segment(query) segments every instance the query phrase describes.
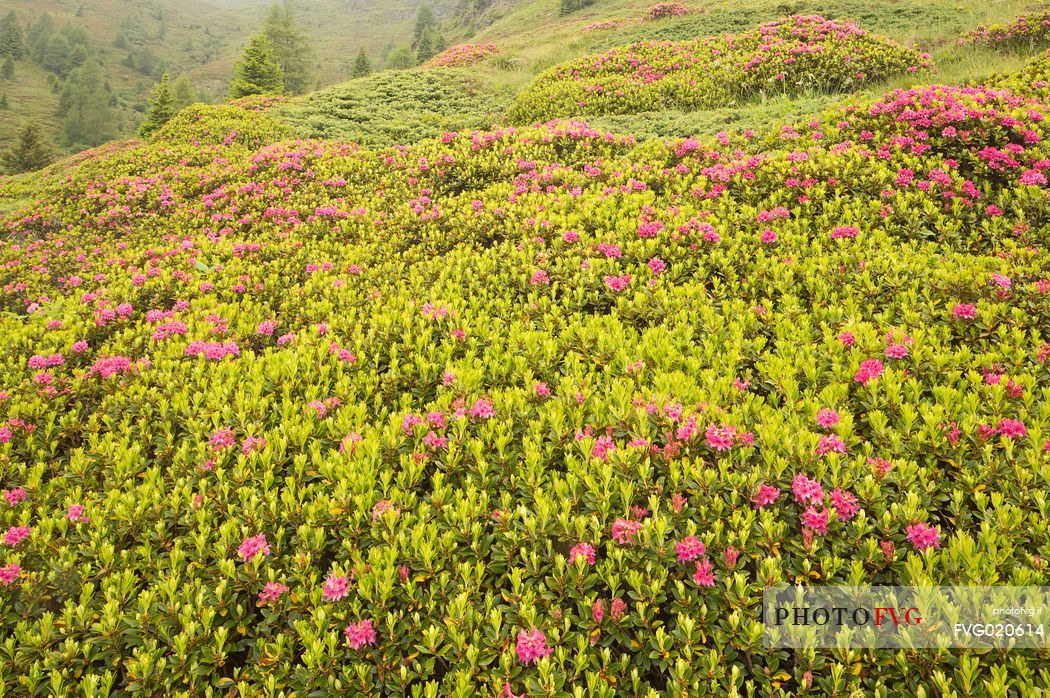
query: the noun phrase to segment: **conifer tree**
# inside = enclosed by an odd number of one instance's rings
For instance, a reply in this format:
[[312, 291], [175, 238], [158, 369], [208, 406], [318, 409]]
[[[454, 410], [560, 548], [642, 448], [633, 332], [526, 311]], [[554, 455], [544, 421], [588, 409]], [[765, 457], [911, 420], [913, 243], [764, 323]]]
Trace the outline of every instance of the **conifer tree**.
[[149, 101], [149, 107], [144, 121], [141, 125], [138, 132], [141, 137], [147, 137], [168, 122], [176, 112], [175, 98], [168, 74], [164, 73], [161, 81], [155, 86], [153, 97]]
[[420, 37], [416, 48], [417, 58], [418, 62], [424, 62], [438, 53], [438, 44], [439, 40], [434, 29], [428, 26], [422, 33]]
[[8, 55], [0, 69], [0, 79], [9, 80], [13, 78], [15, 74], [15, 65], [13, 56]]
[[358, 78], [366, 76], [372, 72], [371, 64], [363, 48], [359, 52], [355, 60], [351, 73], [351, 78]]
[[258, 94], [282, 94], [284, 89], [283, 72], [275, 57], [267, 37], [260, 33], [251, 39], [236, 67], [231, 85], [231, 97], [236, 98]]
[[25, 44], [23, 31], [15, 10], [10, 10], [0, 22], [0, 56], [9, 56], [17, 60], [22, 58], [25, 52]]
[[178, 110], [198, 101], [198, 95], [186, 75], [180, 75], [172, 84], [172, 92], [174, 100], [175, 109]]
[[17, 143], [10, 148], [3, 156], [3, 163], [8, 172], [13, 173], [29, 172], [46, 166], [52, 162], [54, 158], [52, 149], [45, 139], [39, 126], [35, 122], [29, 121], [20, 131]]
[[422, 38], [424, 32], [428, 29], [436, 30], [437, 26], [437, 19], [431, 7], [428, 3], [424, 2], [417, 10], [416, 21], [412, 46], [417, 47]]
[[262, 32], [269, 40], [275, 58], [283, 72], [283, 91], [288, 94], [301, 94], [308, 89], [311, 75], [310, 62], [313, 53], [305, 34], [296, 24], [292, 8], [289, 2], [285, 0], [283, 4], [274, 3], [264, 23]]

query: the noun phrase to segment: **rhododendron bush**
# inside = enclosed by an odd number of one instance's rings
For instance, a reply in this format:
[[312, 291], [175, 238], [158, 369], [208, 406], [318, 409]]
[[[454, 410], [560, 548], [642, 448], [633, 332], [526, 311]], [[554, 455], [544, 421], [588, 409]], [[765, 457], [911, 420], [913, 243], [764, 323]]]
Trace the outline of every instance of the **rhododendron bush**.
[[999, 87], [932, 87], [898, 91], [763, 135], [643, 143], [564, 120], [525, 128], [450, 132], [410, 147], [370, 150], [333, 142], [289, 140], [267, 114], [229, 106], [186, 111], [158, 139], [85, 159], [72, 169], [0, 183], [4, 234], [0, 247], [0, 653], [0, 681], [10, 694], [287, 695], [776, 695], [1037, 695], [1050, 689], [1044, 658], [1034, 650], [798, 651], [764, 648], [758, 613], [764, 587], [777, 583], [1046, 585], [1050, 458], [1050, 275], [1047, 104]]
[[518, 124], [567, 115], [574, 116], [635, 113], [660, 109], [707, 109], [736, 104], [760, 94], [795, 94], [811, 90], [834, 92], [850, 90], [900, 74], [930, 68], [930, 57], [871, 34], [849, 21], [837, 22], [820, 17], [798, 15], [767, 23], [755, 31], [679, 42], [640, 42], [560, 64], [540, 75], [517, 97], [508, 114]]

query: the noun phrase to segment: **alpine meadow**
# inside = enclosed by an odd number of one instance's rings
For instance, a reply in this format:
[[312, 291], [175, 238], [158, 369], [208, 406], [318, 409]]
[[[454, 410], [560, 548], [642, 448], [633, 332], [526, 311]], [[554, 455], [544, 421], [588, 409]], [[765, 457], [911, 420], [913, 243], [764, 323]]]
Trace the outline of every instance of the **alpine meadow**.
[[[793, 696], [965, 698], [1050, 696], [1050, 5], [1020, 0], [210, 0], [0, 0], [0, 575], [0, 696], [598, 698]], [[833, 588], [917, 588], [918, 602], [870, 611], [897, 644], [861, 644], [849, 630], [834, 644], [787, 645], [767, 614], [769, 590], [786, 587], [818, 594]], [[1047, 603], [1005, 605], [1002, 617], [936, 616], [923, 594], [943, 588], [1025, 589]]]

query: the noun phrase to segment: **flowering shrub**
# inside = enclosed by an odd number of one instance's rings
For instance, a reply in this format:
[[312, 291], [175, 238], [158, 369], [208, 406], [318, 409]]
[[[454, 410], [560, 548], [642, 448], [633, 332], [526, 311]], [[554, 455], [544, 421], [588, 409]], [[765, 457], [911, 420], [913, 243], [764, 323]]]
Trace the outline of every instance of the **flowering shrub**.
[[646, 17], [653, 20], [671, 17], [683, 16], [689, 14], [692, 10], [687, 6], [680, 3], [670, 2], [659, 2], [650, 7], [646, 13]]
[[981, 44], [1011, 50], [1021, 48], [1044, 47], [1050, 44], [1050, 10], [1037, 14], [1021, 14], [1009, 23], [980, 27], [968, 33], [959, 40], [959, 44]]
[[423, 65], [427, 67], [466, 67], [479, 62], [488, 56], [499, 52], [498, 47], [492, 44], [464, 44], [451, 47], [434, 56]]
[[517, 124], [558, 117], [633, 113], [665, 109], [689, 110], [713, 108], [737, 103], [758, 94], [793, 93], [814, 89], [829, 92], [855, 89], [900, 73], [913, 72], [930, 67], [929, 57], [870, 34], [849, 22], [837, 22], [814, 16], [796, 16], [764, 24], [756, 31], [682, 42], [642, 42], [555, 66], [536, 78], [513, 102], [508, 115]]
[[627, 24], [628, 20], [622, 19], [614, 19], [612, 20], [605, 20], [593, 22], [582, 27], [581, 31], [588, 33], [612, 29], [618, 28]]
[[1000, 88], [933, 86], [895, 92], [754, 138], [691, 139], [642, 144], [574, 122], [443, 134], [415, 145], [374, 150], [303, 139], [256, 144], [278, 130], [269, 115], [227, 107], [195, 108], [177, 117], [166, 139], [129, 145], [0, 190], [0, 490], [1, 683], [15, 695], [61, 695], [77, 691], [155, 695], [556, 695], [578, 685], [597, 695], [993, 695], [1046, 693], [1050, 686], [1038, 652], [785, 652], [764, 648], [758, 610], [766, 585], [806, 580], [813, 584], [1046, 584], [1050, 526], [1042, 493], [1049, 459], [1050, 313], [1047, 105]]

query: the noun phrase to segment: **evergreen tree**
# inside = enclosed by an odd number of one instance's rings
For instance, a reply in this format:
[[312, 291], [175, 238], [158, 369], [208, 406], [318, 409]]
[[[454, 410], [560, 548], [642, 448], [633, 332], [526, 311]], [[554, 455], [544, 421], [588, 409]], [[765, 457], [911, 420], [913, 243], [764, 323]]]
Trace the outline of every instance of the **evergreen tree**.
[[15, 65], [13, 56], [8, 55], [4, 62], [2, 68], [0, 68], [0, 79], [9, 80], [13, 78], [15, 74]]
[[306, 91], [310, 83], [310, 61], [313, 54], [305, 33], [299, 29], [295, 22], [293, 11], [289, 2], [285, 0], [281, 5], [274, 3], [264, 23], [262, 32], [269, 40], [275, 57], [283, 72], [283, 80], [284, 92], [290, 94], [300, 94]]
[[62, 77], [66, 76], [74, 67], [73, 49], [66, 38], [60, 34], [55, 34], [50, 37], [45, 46], [40, 63], [45, 69]]
[[44, 12], [30, 27], [27, 33], [27, 42], [29, 49], [29, 54], [36, 63], [43, 63], [43, 57], [54, 31], [54, 24], [50, 13]]
[[34, 122], [28, 122], [20, 131], [17, 144], [13, 145], [3, 156], [3, 164], [9, 173], [19, 173], [33, 171], [46, 166], [52, 162], [54, 158], [53, 151], [44, 138], [39, 126]]
[[560, 14], [564, 16], [572, 13], [581, 8], [579, 0], [561, 0], [560, 7]]
[[424, 33], [428, 29], [437, 30], [437, 19], [431, 7], [428, 3], [424, 2], [417, 10], [416, 21], [414, 32], [413, 47], [418, 47]]
[[62, 119], [65, 144], [75, 149], [79, 149], [96, 146], [116, 137], [117, 133], [113, 111], [114, 98], [110, 87], [105, 81], [100, 65], [97, 61], [91, 60], [73, 71], [66, 80], [60, 93], [58, 114]]
[[186, 75], [182, 75], [172, 83], [172, 92], [174, 100], [175, 109], [179, 110], [198, 101], [198, 97], [195, 90]]
[[176, 112], [175, 99], [174, 93], [167, 73], [165, 73], [160, 82], [155, 86], [153, 98], [149, 100], [149, 107], [144, 121], [141, 125], [138, 132], [141, 137], [147, 137], [168, 122]]
[[8, 99], [6, 93], [2, 93], [4, 94], [0, 94], [0, 110], [8, 110], [9, 106]]
[[371, 64], [363, 48], [361, 48], [355, 60], [351, 73], [351, 78], [358, 78], [366, 76], [372, 72]]
[[282, 94], [284, 86], [283, 72], [275, 57], [266, 35], [258, 34], [251, 39], [236, 67], [231, 86], [231, 97], [236, 98], [258, 94]]
[[417, 53], [417, 60], [422, 63], [434, 56], [440, 51], [437, 48], [439, 40], [433, 27], [427, 27], [422, 33], [419, 39], [416, 47]]
[[386, 64], [389, 69], [403, 69], [410, 68], [416, 65], [417, 61], [416, 55], [409, 46], [403, 46], [390, 53]]
[[23, 31], [15, 11], [11, 10], [0, 22], [0, 56], [8, 56], [19, 60], [25, 55], [25, 44]]

